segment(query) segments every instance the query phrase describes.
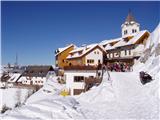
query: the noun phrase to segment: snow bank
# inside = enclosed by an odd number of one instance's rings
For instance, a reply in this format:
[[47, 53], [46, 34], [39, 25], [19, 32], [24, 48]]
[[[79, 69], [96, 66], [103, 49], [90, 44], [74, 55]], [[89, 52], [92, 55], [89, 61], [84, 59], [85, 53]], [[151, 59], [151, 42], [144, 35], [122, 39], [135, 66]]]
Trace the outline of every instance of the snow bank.
[[143, 92], [151, 98], [149, 99], [159, 99], [160, 101], [160, 91], [159, 87], [160, 83], [159, 80], [160, 82], [160, 33], [159, 35], [160, 29], [160, 23], [156, 28], [151, 34], [146, 44], [145, 49], [143, 56], [141, 56], [139, 63], [134, 66], [134, 71], [140, 72], [141, 71], [145, 71], [151, 75], [153, 79], [153, 81], [143, 86]]
[[78, 109], [79, 104], [74, 98], [67, 96], [69, 97], [64, 97], [59, 95], [60, 91], [64, 88], [64, 86], [59, 84], [57, 80], [57, 77], [53, 77], [53, 78], [48, 79], [44, 86], [38, 91], [35, 94], [31, 95], [23, 106], [19, 108], [15, 108], [15, 109], [11, 111], [7, 111], [2, 117], [2, 119], [6, 120], [11, 119], [16, 119], [14, 120], [21, 119], [43, 119], [43, 120], [48, 119], [72, 119], [72, 118], [76, 119], [80, 119], [84, 118], [83, 114], [81, 113], [80, 109]]
[[113, 101], [115, 99], [114, 92], [111, 81], [108, 80], [108, 76], [109, 77], [107, 72], [105, 72], [103, 78], [102, 83], [97, 87], [93, 88], [87, 92], [85, 93], [83, 93], [79, 96], [76, 98], [80, 101], [83, 101], [91, 103], [98, 103], [96, 102], [101, 103], [108, 101]]
[[[159, 33], [160, 29], [160, 23], [152, 33], [151, 33], [149, 38], [148, 39], [145, 47], [143, 56], [141, 56], [139, 63], [134, 66], [134, 70], [136, 71], [137, 70], [138, 72], [143, 70], [144, 71], [145, 71], [152, 75], [152, 76], [156, 76], [156, 74], [160, 72], [160, 37]], [[139, 71], [138, 69], [140, 65], [141, 67], [141, 68]]]
[[49, 99], [50, 96], [51, 98], [55, 96], [59, 96], [59, 94], [62, 88], [63, 90], [64, 86], [64, 85], [59, 84], [57, 80], [57, 77], [52, 77], [54, 78], [49, 78], [41, 89], [28, 98], [27, 102], [26, 103], [26, 104], [40, 101], [41, 100]]
[[49, 99], [38, 101], [34, 103], [31, 103], [27, 105], [23, 106], [12, 111], [8, 111], [5, 116], [2, 116], [2, 118], [3, 120], [14, 119], [16, 120], [21, 119], [33, 120], [38, 119], [42, 120], [57, 119], [72, 119], [72, 118], [76, 119], [80, 119], [84, 118], [83, 116], [78, 109], [76, 109], [77, 102], [76, 101], [76, 100], [70, 97], [65, 97], [65, 98], [61, 96], [56, 96], [58, 97], [52, 97], [54, 98], [49, 97]]
[[0, 110], [2, 110], [2, 108], [5, 104], [5, 106], [13, 109], [17, 103], [22, 103], [20, 104], [24, 103], [27, 98], [32, 91], [27, 89], [13, 88], [8, 88], [6, 89], [0, 89], [0, 97], [1, 95], [0, 104]]
[[141, 71], [145, 71], [151, 75], [153, 79], [153, 81], [143, 86], [143, 92], [151, 98], [149, 99], [155, 99], [153, 100], [159, 99], [160, 101], [160, 90], [159, 88], [160, 84], [159, 80], [160, 82], [160, 38], [159, 34], [160, 28], [160, 23], [155, 30], [151, 33], [151, 35], [148, 40], [146, 44], [144, 53], [142, 57], [140, 59], [139, 63], [134, 66], [134, 71], [140, 72]]

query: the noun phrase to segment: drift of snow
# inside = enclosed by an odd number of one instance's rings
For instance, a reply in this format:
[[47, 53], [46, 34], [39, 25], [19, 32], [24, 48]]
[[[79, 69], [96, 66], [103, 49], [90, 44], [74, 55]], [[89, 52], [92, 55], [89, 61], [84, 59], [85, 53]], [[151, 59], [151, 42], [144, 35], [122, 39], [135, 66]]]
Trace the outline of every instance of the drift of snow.
[[159, 34], [160, 28], [160, 23], [157, 27], [152, 33], [147, 41], [145, 49], [143, 56], [141, 56], [139, 63], [138, 63], [134, 66], [134, 70], [139, 72], [140, 71], [145, 71], [152, 75], [155, 78], [153, 79], [158, 79], [160, 76], [159, 77], [160, 73], [160, 38]]
[[29, 120], [36, 119], [44, 119], [42, 120], [49, 119], [59, 119], [84, 118], [83, 115], [79, 109], [77, 108], [79, 104], [78, 103], [74, 98], [70, 97], [64, 97], [59, 95], [60, 91], [65, 87], [62, 85], [58, 84], [57, 80], [57, 76], [53, 78], [51, 80], [51, 78], [47, 80], [46, 84], [37, 92], [30, 97], [25, 104], [25, 105], [19, 108], [16, 108], [12, 111], [7, 111], [2, 117], [2, 119], [6, 120], [11, 119], [31, 119]]
[[108, 80], [108, 76], [109, 77], [107, 72], [105, 72], [104, 75], [103, 79], [101, 83], [98, 87], [93, 88], [87, 92], [82, 94], [76, 98], [80, 101], [88, 102], [94, 104], [92, 103], [96, 103], [99, 102], [97, 103], [103, 102], [101, 103], [108, 101], [113, 101], [115, 100], [114, 91], [113, 87], [112, 86], [111, 80]]
[[0, 89], [0, 95], [2, 98], [0, 100], [0, 109], [1, 111], [4, 104], [5, 106], [13, 109], [17, 103], [22, 103], [20, 104], [24, 103], [27, 98], [32, 92], [32, 90], [25, 89], [15, 88], [9, 88], [5, 89]]

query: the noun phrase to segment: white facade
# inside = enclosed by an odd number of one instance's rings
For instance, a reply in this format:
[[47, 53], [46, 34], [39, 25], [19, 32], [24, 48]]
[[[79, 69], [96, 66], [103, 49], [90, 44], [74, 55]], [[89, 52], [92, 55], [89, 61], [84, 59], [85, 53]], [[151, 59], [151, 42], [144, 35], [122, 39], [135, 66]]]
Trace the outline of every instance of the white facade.
[[122, 50], [121, 52], [121, 56], [119, 56], [123, 58], [128, 57], [133, 57], [133, 51], [135, 50], [131, 49], [129, 50], [125, 49], [127, 50]]
[[139, 32], [140, 30], [140, 24], [136, 23], [135, 21], [131, 21], [130, 23], [128, 22], [124, 22], [126, 23], [122, 24], [121, 28], [122, 26], [122, 38], [128, 37], [129, 36], [133, 36]]
[[[99, 49], [97, 48], [85, 56], [85, 60], [87, 61], [85, 61], [86, 65], [98, 65], [99, 61], [101, 63], [103, 63], [103, 52]], [[89, 63], [87, 62], [88, 60], [92, 60], [95, 62], [91, 62]]]
[[24, 76], [22, 76], [18, 81], [18, 82], [22, 82], [22, 84], [31, 85], [44, 85], [44, 84], [46, 81], [46, 77], [31, 77], [31, 78]]
[[18, 81], [19, 82], [23, 83], [21, 84], [32, 85], [44, 85], [47, 79], [54, 78], [52, 77], [56, 76], [55, 72], [53, 71], [49, 71], [45, 77], [35, 77], [23, 76], [22, 75]]
[[125, 58], [131, 58], [141, 56], [143, 54], [144, 46], [143, 44], [141, 44], [137, 45], [134, 49], [129, 49], [123, 50], [116, 52], [109, 53], [107, 54], [107, 58], [111, 58], [109, 59], [116, 58], [120, 58], [118, 57]]
[[74, 77], [77, 76], [89, 77], [90, 76], [96, 77], [96, 70], [68, 70], [64, 72], [64, 75], [66, 83], [66, 87], [70, 92], [71, 95], [74, 95], [74, 89], [84, 89], [85, 85], [85, 83], [83, 82], [74, 82]]

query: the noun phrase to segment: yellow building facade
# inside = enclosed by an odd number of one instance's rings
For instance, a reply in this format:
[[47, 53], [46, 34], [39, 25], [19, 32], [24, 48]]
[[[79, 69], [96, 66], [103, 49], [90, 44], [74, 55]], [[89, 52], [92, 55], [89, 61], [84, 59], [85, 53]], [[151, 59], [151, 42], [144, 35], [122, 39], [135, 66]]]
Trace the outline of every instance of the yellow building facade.
[[55, 63], [56, 67], [63, 68], [66, 66], [70, 65], [69, 64], [66, 59], [69, 54], [69, 52], [73, 50], [74, 49], [74, 45], [70, 45], [66, 47], [61, 50], [62, 49], [58, 49], [54, 52], [56, 53], [55, 58]]

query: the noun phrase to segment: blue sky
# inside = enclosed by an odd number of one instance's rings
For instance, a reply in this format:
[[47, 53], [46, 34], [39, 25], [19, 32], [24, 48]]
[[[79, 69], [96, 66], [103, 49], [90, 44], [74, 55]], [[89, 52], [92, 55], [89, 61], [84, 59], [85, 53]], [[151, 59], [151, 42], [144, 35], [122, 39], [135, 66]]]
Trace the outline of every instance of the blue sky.
[[2, 64], [12, 63], [16, 62], [15, 61], [16, 52], [18, 55], [18, 60], [19, 64], [25, 65], [30, 64], [54, 64], [54, 51], [56, 48], [63, 47], [67, 44], [72, 43], [77, 45], [94, 43], [99, 42], [106, 39], [116, 38], [121, 36], [121, 24], [124, 22], [129, 10], [131, 10], [135, 18], [140, 24], [142, 30], [146, 29], [152, 32], [159, 22], [160, 14], [160, 2], [102, 2], [53, 2], [55, 1], [47, 2], [22, 2], [2, 2], [1, 7], [1, 12], [2, 50]]

